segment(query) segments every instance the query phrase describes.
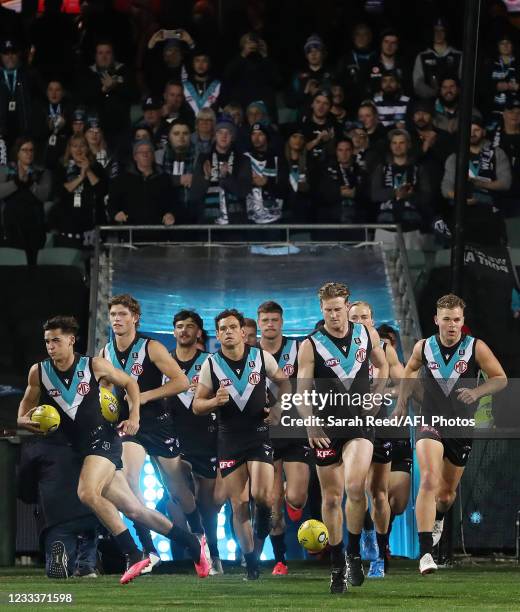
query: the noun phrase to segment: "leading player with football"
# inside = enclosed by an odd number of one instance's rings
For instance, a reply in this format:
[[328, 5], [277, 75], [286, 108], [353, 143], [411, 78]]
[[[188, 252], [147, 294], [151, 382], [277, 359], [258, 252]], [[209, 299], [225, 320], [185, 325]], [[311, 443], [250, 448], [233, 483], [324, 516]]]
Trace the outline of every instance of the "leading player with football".
[[[74, 348], [79, 327], [74, 317], [57, 316], [44, 323], [44, 338], [49, 358], [32, 366], [29, 371], [28, 384], [18, 410], [18, 425], [36, 434], [40, 431], [30, 418], [39, 403], [54, 406], [60, 414], [63, 433], [83, 458], [78, 488], [78, 498], [90, 508], [113, 535], [123, 554], [127, 556], [128, 566], [120, 581], [124, 584], [139, 576], [151, 561], [138, 549], [119, 513], [123, 512], [131, 520], [140, 521], [151, 529], [185, 546], [189, 550], [199, 577], [206, 577], [210, 569], [205, 553], [205, 538], [199, 538], [172, 524], [166, 517], [142, 504], [132, 492], [121, 470], [122, 445], [118, 434], [135, 435], [139, 428], [140, 393], [137, 383], [123, 371], [115, 368], [106, 360], [100, 357], [93, 358], [75, 353]], [[116, 428], [103, 418], [100, 406], [100, 379], [124, 389], [128, 398], [129, 416]]]

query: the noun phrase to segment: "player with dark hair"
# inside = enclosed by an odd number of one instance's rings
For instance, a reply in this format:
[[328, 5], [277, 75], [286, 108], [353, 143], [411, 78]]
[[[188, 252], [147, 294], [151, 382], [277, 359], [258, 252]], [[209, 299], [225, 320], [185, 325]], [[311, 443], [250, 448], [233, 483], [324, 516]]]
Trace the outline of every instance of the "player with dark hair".
[[[291, 520], [297, 522], [301, 520], [307, 498], [310, 475], [309, 471], [310, 449], [305, 440], [271, 438], [274, 454], [274, 488], [273, 521], [270, 537], [276, 562], [272, 575], [286, 575], [288, 571], [285, 556], [286, 549], [285, 538], [284, 499], [288, 515]], [[298, 341], [282, 335], [283, 319], [283, 308], [275, 301], [266, 301], [258, 307], [258, 324], [261, 334], [259, 345], [261, 349], [270, 353], [286, 376], [295, 382], [297, 370]], [[268, 381], [267, 388], [269, 401], [275, 404], [277, 391], [274, 384]]]
[[257, 324], [255, 320], [251, 318], [244, 317], [244, 325], [245, 339], [245, 343], [251, 346], [257, 346]]
[[[366, 506], [365, 485], [372, 459], [374, 434], [373, 429], [364, 425], [342, 428], [341, 437], [332, 437], [319, 428], [309, 430], [309, 442], [315, 453], [316, 463], [322, 494], [322, 517], [328, 529], [332, 566], [330, 588], [331, 593], [344, 593], [347, 589], [347, 579], [354, 586], [360, 586], [365, 579], [360, 554], [360, 539], [364, 521]], [[358, 323], [348, 324], [349, 290], [347, 286], [341, 283], [330, 282], [325, 284], [319, 291], [320, 306], [325, 320], [324, 326], [314, 331], [301, 345], [298, 357], [298, 393], [302, 395], [310, 390], [310, 381], [315, 380], [316, 390], [334, 397], [365, 397], [370, 395], [369, 360], [379, 369], [379, 378], [376, 390], [383, 389], [388, 373], [388, 366], [376, 331]], [[338, 407], [330, 399], [320, 413], [320, 417], [349, 418], [362, 417], [364, 412], [344, 400]], [[348, 496], [345, 511], [348, 528], [348, 542], [346, 559], [343, 544], [343, 518], [342, 503], [345, 492]], [[307, 405], [303, 408], [311, 415], [311, 406]]]
[[[419, 571], [424, 575], [438, 570], [431, 554], [433, 545], [441, 539], [444, 516], [456, 499], [456, 491], [472, 448], [471, 431], [469, 427], [450, 427], [437, 424], [433, 418], [467, 418], [473, 416], [478, 398], [501, 391], [507, 384], [507, 378], [502, 367], [488, 346], [481, 340], [463, 333], [465, 302], [453, 293], [439, 298], [434, 319], [439, 329], [437, 334], [417, 342], [406, 366], [394, 415], [401, 416], [406, 414], [408, 399], [413, 391], [413, 384], [422, 368], [425, 373], [425, 388], [422, 403], [422, 414], [427, 423], [416, 430], [416, 449], [420, 471], [420, 485], [416, 503], [416, 515], [420, 549]], [[480, 368], [488, 378], [484, 384], [477, 386], [477, 373]]]
[[[147, 453], [154, 458], [159, 467], [168, 491], [178, 499], [192, 532], [201, 536], [204, 532], [194, 496], [183, 475], [179, 445], [173, 425], [172, 415], [164, 398], [169, 398], [188, 389], [188, 379], [164, 346], [157, 341], [145, 338], [137, 332], [141, 313], [140, 305], [131, 295], [124, 294], [115, 296], [109, 302], [109, 315], [114, 337], [101, 351], [100, 355], [106, 358], [116, 368], [124, 371], [138, 383], [140, 389], [141, 425], [137, 435], [123, 437], [123, 469], [134, 494], [143, 502], [140, 487], [141, 472]], [[149, 530], [135, 524], [136, 530], [146, 552], [152, 554], [152, 568], [161, 559], [155, 550]], [[126, 411], [126, 405], [123, 398], [122, 407]], [[163, 384], [164, 377], [169, 380]]]
[[227, 495], [232, 504], [234, 528], [246, 561], [248, 580], [255, 580], [259, 578], [258, 559], [254, 549], [253, 531], [249, 514], [250, 494], [254, 501], [254, 532], [258, 540], [264, 540], [270, 532], [274, 472], [273, 465], [273, 451], [269, 441], [270, 412], [279, 413], [278, 403], [270, 409], [266, 405], [266, 379], [279, 384], [280, 394], [289, 391], [289, 385], [286, 377], [271, 354], [258, 348], [245, 345], [244, 316], [234, 309], [227, 309], [215, 317], [216, 335], [221, 344], [221, 349], [208, 357], [202, 366], [193, 404], [194, 414], [205, 415], [217, 411], [219, 465]]
[[192, 409], [193, 398], [203, 364], [208, 357], [208, 353], [199, 349], [197, 345], [204, 331], [202, 318], [195, 311], [181, 310], [175, 314], [173, 321], [174, 335], [176, 339], [176, 347], [171, 354], [189, 380], [190, 386], [188, 390], [168, 399], [168, 403], [172, 412], [175, 430], [179, 440], [182, 463], [189, 468], [195, 484], [197, 506], [201, 514], [208, 542], [212, 565], [210, 575], [224, 574], [219, 554], [217, 540], [217, 517], [221, 506], [215, 500], [215, 493], [217, 482], [222, 483], [217, 468], [217, 435], [216, 416], [213, 412], [203, 416], [196, 416]]
[[[188, 548], [199, 577], [208, 576], [209, 564], [205, 554], [205, 537], [198, 538], [174, 525], [160, 513], [146, 507], [132, 492], [122, 472], [122, 446], [117, 430], [126, 435], [135, 435], [139, 429], [140, 394], [138, 385], [130, 376], [101, 357], [88, 357], [73, 352], [79, 325], [73, 317], [56, 316], [44, 323], [44, 337], [49, 358], [31, 367], [26, 390], [18, 411], [18, 426], [39, 434], [38, 426], [31, 421], [31, 416], [39, 403], [54, 406], [60, 414], [62, 431], [83, 459], [78, 488], [78, 496], [81, 502], [90, 508], [113, 535], [120, 549], [127, 558], [127, 569], [121, 579], [122, 585], [139, 576], [151, 560], [138, 549], [119, 512]], [[99, 397], [101, 381], [124, 388], [128, 401], [128, 415], [116, 428], [102, 417]]]

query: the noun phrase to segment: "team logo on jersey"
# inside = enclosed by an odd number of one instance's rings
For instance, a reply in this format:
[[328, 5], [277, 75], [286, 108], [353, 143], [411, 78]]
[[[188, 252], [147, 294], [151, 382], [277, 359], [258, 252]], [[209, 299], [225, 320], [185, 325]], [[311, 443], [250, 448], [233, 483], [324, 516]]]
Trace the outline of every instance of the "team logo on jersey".
[[466, 372], [468, 368], [468, 366], [467, 362], [463, 360], [460, 360], [455, 363], [454, 367], [455, 371], [459, 374], [462, 374]]
[[328, 457], [333, 457], [336, 455], [336, 451], [333, 449], [328, 448], [330, 449], [316, 449], [316, 457], [319, 459], [324, 459]]
[[139, 355], [138, 352], [132, 352], [132, 354], [131, 355], [133, 359], [137, 359]]
[[139, 363], [134, 363], [131, 369], [131, 373], [135, 376], [140, 376], [143, 372], [143, 366]]
[[77, 373], [77, 377], [80, 379], [84, 378], [84, 371], [78, 371]]
[[357, 337], [355, 337], [354, 340], [355, 343], [359, 345], [360, 343], [361, 345], [361, 338]]
[[248, 364], [250, 368], [254, 368], [256, 364], [255, 361], [249, 361]]
[[222, 379], [220, 382], [220, 387], [225, 387], [233, 385], [231, 380], [226, 378], [227, 379]]
[[85, 396], [89, 393], [90, 389], [90, 385], [86, 382], [82, 382], [78, 384], [77, 389], [77, 393], [80, 395]]
[[332, 368], [336, 366], [340, 363], [339, 359], [335, 358], [330, 358], [332, 359], [328, 359], [325, 363], [326, 366]]
[[257, 372], [253, 372], [249, 374], [248, 379], [249, 383], [253, 385], [257, 385], [260, 382], [261, 378], [260, 374]]
[[465, 349], [459, 349], [458, 353], [460, 355], [458, 356], [463, 356], [465, 353]]
[[288, 361], [290, 357], [291, 356], [287, 353], [283, 354], [283, 359], [286, 361]]
[[194, 375], [191, 380], [191, 382], [193, 385], [197, 385], [199, 380], [199, 375]]
[[363, 363], [366, 359], [367, 354], [366, 349], [362, 348], [361, 348], [357, 350], [356, 353], [355, 357], [358, 362]]
[[231, 468], [236, 464], [236, 460], [220, 460], [219, 463], [219, 468], [222, 469]]
[[48, 391], [48, 395], [51, 397], [56, 397], [61, 396], [61, 392], [57, 389], [51, 389]]
[[201, 364], [196, 364], [195, 366], [195, 370], [198, 371], [202, 370], [201, 369]]
[[431, 370], [435, 370], [439, 369], [440, 366], [439, 365], [437, 362], [428, 362], [428, 368]]
[[294, 366], [290, 364], [286, 364], [283, 368], [283, 371], [285, 375], [289, 377], [293, 375], [295, 371], [295, 370]]

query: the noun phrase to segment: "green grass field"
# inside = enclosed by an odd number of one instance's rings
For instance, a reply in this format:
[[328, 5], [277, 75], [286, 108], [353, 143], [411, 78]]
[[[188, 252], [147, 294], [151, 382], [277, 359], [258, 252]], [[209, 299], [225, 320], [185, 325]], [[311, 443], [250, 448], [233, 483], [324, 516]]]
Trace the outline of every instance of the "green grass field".
[[[66, 610], [69, 606], [79, 610], [95, 610], [111, 612], [119, 610], [138, 610], [154, 612], [161, 610], [277, 610], [320, 610], [345, 608], [353, 610], [423, 610], [448, 612], [452, 610], [520, 610], [520, 569], [510, 564], [483, 564], [439, 570], [435, 575], [420, 577], [416, 563], [408, 561], [394, 561], [390, 573], [383, 580], [366, 580], [362, 587], [349, 589], [346, 594], [333, 596], [328, 593], [328, 572], [325, 566], [296, 562], [290, 564], [291, 575], [284, 577], [272, 577], [269, 567], [265, 567], [261, 579], [256, 583], [244, 582], [242, 570], [230, 568], [225, 576], [200, 580], [186, 571], [175, 575], [145, 576], [126, 586], [119, 585], [117, 576], [105, 576], [94, 579], [70, 579], [66, 581], [52, 581], [44, 577], [41, 570], [17, 568], [0, 570], [0, 611], [21, 608], [28, 610]], [[72, 593], [74, 600], [73, 604], [8, 605], [7, 593]]]

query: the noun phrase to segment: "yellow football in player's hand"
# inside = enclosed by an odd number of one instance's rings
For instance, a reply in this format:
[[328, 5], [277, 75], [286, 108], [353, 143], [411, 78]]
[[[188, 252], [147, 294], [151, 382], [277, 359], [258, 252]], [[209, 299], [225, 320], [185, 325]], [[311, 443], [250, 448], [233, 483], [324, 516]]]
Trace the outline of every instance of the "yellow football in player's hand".
[[297, 536], [299, 542], [309, 553], [319, 553], [325, 548], [328, 542], [329, 536], [327, 527], [320, 521], [313, 519], [309, 519], [300, 525]]
[[119, 417], [120, 408], [119, 403], [117, 399], [112, 392], [104, 388], [100, 388], [100, 404], [102, 416], [109, 422], [114, 423], [118, 421]]
[[36, 408], [31, 415], [31, 421], [39, 424], [39, 428], [42, 433], [49, 433], [54, 431], [59, 427], [61, 419], [58, 410], [54, 407], [50, 405], [43, 405]]

